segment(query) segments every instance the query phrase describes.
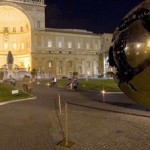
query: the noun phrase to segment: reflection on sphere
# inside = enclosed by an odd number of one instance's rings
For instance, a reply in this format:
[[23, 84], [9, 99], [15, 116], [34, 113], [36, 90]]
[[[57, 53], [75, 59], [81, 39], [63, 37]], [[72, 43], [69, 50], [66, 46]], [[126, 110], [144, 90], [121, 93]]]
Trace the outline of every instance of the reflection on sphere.
[[111, 67], [114, 67], [114, 73], [113, 71], [114, 78], [117, 82], [121, 90], [133, 100], [138, 103], [149, 108], [150, 108], [150, 1], [145, 1], [139, 5], [132, 10], [122, 19], [121, 23], [116, 29], [114, 33], [112, 41], [114, 43], [112, 47], [110, 47], [109, 54], [109, 63]]

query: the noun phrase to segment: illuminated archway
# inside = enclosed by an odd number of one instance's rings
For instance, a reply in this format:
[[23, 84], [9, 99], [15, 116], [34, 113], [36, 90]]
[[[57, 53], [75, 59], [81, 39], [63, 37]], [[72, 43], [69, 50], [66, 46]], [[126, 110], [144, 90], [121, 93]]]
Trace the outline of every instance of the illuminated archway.
[[25, 67], [26, 68], [30, 66], [30, 61], [31, 43], [31, 25], [29, 20], [25, 14], [23, 12], [16, 8], [8, 5], [3, 5], [1, 6], [0, 7], [0, 67], [6, 63], [6, 58], [9, 50], [10, 51], [11, 51], [14, 57], [14, 64], [15, 64], [21, 67]]

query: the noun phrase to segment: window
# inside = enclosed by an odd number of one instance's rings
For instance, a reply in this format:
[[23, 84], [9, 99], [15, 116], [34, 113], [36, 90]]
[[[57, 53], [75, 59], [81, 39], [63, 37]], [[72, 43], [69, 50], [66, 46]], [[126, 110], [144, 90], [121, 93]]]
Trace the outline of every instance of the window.
[[50, 67], [52, 67], [52, 62], [50, 61], [48, 65]]
[[98, 50], [98, 46], [99, 45], [95, 44], [95, 50]]
[[37, 21], [37, 27], [39, 30], [40, 26], [40, 21]]
[[79, 43], [77, 43], [77, 48], [80, 49], [81, 48], [81, 44]]
[[4, 49], [8, 49], [8, 43], [4, 43]]
[[24, 43], [22, 41], [21, 45], [21, 49], [24, 49]]
[[63, 52], [59, 51], [60, 54]]
[[60, 40], [58, 43], [58, 48], [62, 48], [62, 42]]
[[72, 67], [72, 61], [68, 61], [68, 67]]
[[8, 33], [8, 27], [4, 27], [4, 32], [5, 34]]
[[61, 75], [62, 71], [62, 67], [60, 67], [59, 72]]
[[48, 47], [51, 48], [52, 46], [52, 41], [48, 41]]
[[89, 69], [90, 65], [90, 62], [87, 62], [87, 66]]
[[16, 27], [13, 27], [13, 31], [15, 34], [16, 30]]
[[82, 69], [80, 66], [78, 69], [78, 73], [80, 74]]
[[26, 23], [26, 28], [28, 31], [29, 28], [27, 24]]
[[63, 69], [62, 67], [63, 63], [62, 61], [59, 61], [59, 74], [61, 74]]
[[64, 40], [63, 37], [56, 37], [56, 47], [61, 48], [65, 45], [62, 44], [64, 44]]
[[68, 42], [68, 48], [72, 48], [72, 42]]
[[71, 51], [69, 51], [69, 54], [71, 54]]
[[21, 25], [20, 30], [22, 33], [23, 31], [23, 27]]
[[13, 43], [13, 49], [16, 50], [17, 48], [17, 44], [15, 43]]
[[90, 44], [88, 42], [86, 45], [86, 49], [90, 49]]

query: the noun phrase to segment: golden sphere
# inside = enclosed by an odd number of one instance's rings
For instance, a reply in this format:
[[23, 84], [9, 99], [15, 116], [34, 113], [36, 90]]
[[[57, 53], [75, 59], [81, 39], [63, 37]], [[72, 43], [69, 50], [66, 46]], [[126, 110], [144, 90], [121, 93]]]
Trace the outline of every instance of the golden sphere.
[[122, 91], [134, 101], [148, 108], [150, 108], [150, 1], [144, 1], [144, 2], [140, 4], [133, 9], [122, 19], [121, 23], [116, 29], [114, 33], [112, 41], [113, 41], [113, 45], [114, 46], [110, 47], [109, 54], [109, 63], [111, 67], [114, 67], [114, 79], [117, 81], [118, 85]]

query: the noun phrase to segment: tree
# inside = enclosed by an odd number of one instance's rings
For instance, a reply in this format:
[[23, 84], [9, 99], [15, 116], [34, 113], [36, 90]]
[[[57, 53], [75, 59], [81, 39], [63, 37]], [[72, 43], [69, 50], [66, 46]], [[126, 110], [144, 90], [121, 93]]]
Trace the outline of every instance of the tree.
[[35, 76], [36, 74], [37, 76], [37, 72], [35, 68], [33, 68], [31, 72], [31, 75]]
[[78, 75], [78, 72], [73, 72], [73, 75], [74, 77]]

